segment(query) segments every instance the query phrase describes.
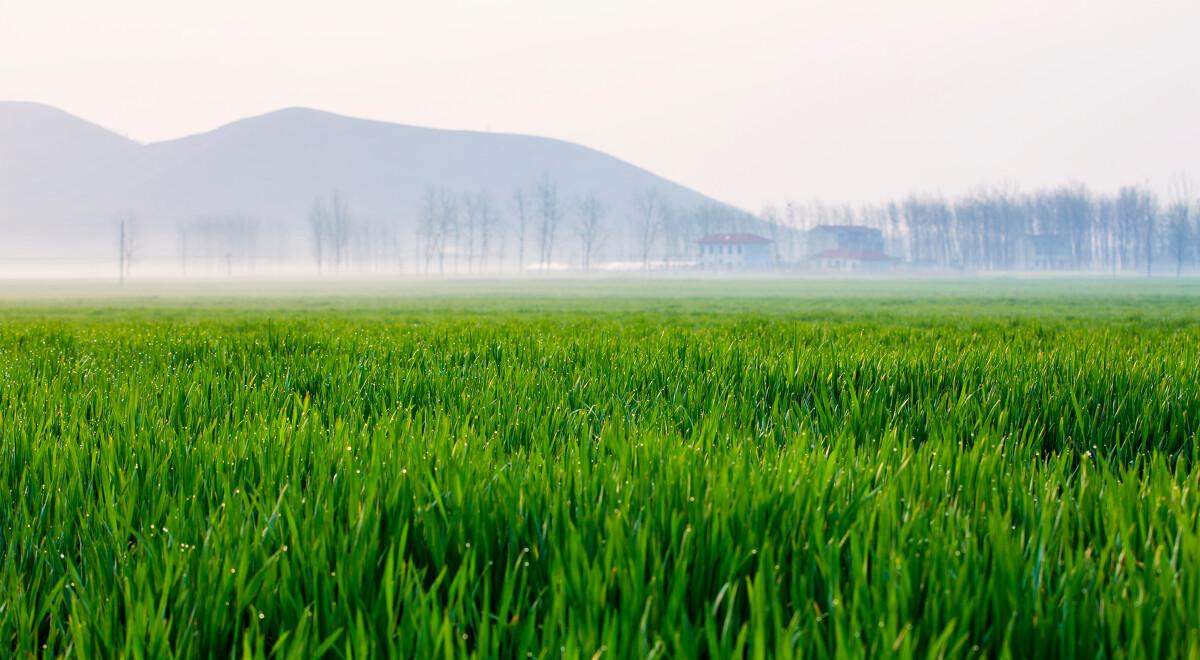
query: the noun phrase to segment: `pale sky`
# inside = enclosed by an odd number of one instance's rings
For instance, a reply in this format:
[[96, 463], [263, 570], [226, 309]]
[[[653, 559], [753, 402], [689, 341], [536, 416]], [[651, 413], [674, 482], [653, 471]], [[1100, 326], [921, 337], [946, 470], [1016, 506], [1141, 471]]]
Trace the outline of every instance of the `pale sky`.
[[1146, 183], [1161, 189], [1180, 171], [1200, 176], [1200, 1], [1078, 0], [691, 1], [571, 0], [333, 2], [209, 0], [205, 2], [0, 0], [0, 99], [45, 102], [141, 141], [170, 139], [283, 107], [302, 106], [407, 124], [545, 135], [586, 144], [748, 210], [788, 198], [863, 202], [920, 191], [957, 194], [981, 184], [1033, 187], [1078, 179], [1104, 191], [1125, 183]]

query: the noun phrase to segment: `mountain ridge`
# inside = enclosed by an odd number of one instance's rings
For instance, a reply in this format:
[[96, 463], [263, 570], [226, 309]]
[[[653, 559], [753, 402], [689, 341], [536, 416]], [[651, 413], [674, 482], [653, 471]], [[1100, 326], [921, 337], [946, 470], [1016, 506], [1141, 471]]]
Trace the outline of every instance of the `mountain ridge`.
[[0, 152], [14, 156], [0, 162], [0, 227], [9, 237], [42, 238], [53, 248], [71, 249], [110, 235], [116, 215], [131, 212], [140, 218], [143, 233], [163, 243], [184, 224], [203, 217], [248, 217], [295, 235], [303, 234], [308, 211], [316, 199], [339, 191], [357, 218], [391, 225], [408, 236], [416, 232], [423, 193], [434, 188], [460, 195], [488, 194], [498, 208], [508, 208], [514, 189], [527, 189], [545, 175], [553, 178], [564, 207], [584, 195], [595, 195], [610, 209], [606, 222], [616, 251], [628, 242], [624, 226], [635, 195], [654, 189], [663, 203], [681, 208], [712, 207], [740, 213], [732, 206], [597, 149], [556, 138], [533, 135], [424, 127], [356, 117], [296, 105], [228, 122], [210, 130], [156, 142], [141, 143], [50, 105], [23, 101], [0, 101]]

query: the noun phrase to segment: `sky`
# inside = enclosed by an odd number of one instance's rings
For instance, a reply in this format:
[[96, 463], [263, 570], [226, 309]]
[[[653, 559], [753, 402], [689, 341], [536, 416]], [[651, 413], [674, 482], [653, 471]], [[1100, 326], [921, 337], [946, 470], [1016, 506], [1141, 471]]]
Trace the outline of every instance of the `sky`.
[[0, 0], [0, 99], [44, 102], [143, 142], [171, 139], [284, 107], [304, 106], [355, 116], [424, 126], [544, 135], [586, 144], [748, 210], [787, 199], [868, 202], [919, 192], [957, 194], [988, 184], [1027, 189], [1078, 180], [1102, 191], [1137, 182], [1163, 190], [1179, 175], [1200, 174], [1200, 1], [1024, 0], [725, 1], [567, 0], [335, 2], [214, 0], [208, 2]]

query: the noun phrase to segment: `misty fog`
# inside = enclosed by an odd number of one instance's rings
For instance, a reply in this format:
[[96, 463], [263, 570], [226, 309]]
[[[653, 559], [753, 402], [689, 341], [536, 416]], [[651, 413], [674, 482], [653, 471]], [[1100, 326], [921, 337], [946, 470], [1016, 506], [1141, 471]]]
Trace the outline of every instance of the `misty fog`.
[[[31, 276], [152, 277], [357, 276], [406, 274], [503, 276], [536, 273], [693, 273], [749, 270], [788, 274], [866, 272], [879, 276], [1030, 272], [1178, 275], [1195, 271], [1200, 250], [1197, 191], [1183, 174], [1172, 179], [1166, 197], [1141, 184], [1099, 193], [1078, 182], [1028, 192], [1012, 186], [975, 189], [951, 196], [918, 193], [882, 203], [861, 204], [792, 199], [751, 212], [730, 206], [602, 153], [565, 142], [535, 137], [427, 129], [363, 120], [303, 109], [283, 110], [175, 141], [142, 145], [48, 106], [5, 102], [0, 105], [0, 142], [6, 155], [0, 200], [0, 272]], [[758, 263], [742, 263], [739, 236], [769, 245]], [[713, 239], [730, 244], [711, 254], [702, 246]]]

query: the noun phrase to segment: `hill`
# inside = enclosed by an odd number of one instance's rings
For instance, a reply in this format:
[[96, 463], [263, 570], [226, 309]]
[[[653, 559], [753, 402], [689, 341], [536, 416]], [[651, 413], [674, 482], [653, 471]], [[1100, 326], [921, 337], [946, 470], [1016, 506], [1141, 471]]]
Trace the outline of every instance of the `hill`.
[[423, 196], [433, 188], [455, 197], [485, 194], [501, 216], [511, 212], [512, 197], [516, 189], [532, 190], [533, 183], [546, 175], [556, 184], [560, 206], [568, 210], [581, 195], [594, 194], [608, 210], [604, 222], [609, 248], [618, 253], [633, 252], [628, 220], [634, 196], [653, 190], [661, 202], [674, 208], [728, 208], [701, 194], [599, 151], [559, 140], [532, 136], [423, 128], [348, 117], [304, 108], [286, 109], [228, 124], [212, 131], [160, 143], [141, 144], [56, 109], [31, 103], [0, 102], [0, 153], [0, 230], [25, 254], [108, 255], [116, 215], [126, 212], [135, 214], [148, 251], [165, 259], [173, 249], [173, 235], [200, 218], [238, 218], [266, 228], [280, 252], [304, 252], [306, 218], [315, 199], [338, 191], [356, 222], [386, 228], [395, 241], [415, 240]]

